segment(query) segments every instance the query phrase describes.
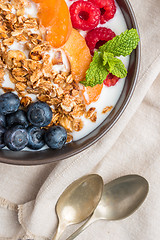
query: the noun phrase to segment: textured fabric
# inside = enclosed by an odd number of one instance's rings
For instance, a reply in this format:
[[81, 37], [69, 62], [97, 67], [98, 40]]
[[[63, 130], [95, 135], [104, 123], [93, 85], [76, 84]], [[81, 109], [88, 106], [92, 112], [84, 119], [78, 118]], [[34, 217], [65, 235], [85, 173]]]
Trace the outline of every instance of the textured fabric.
[[[126, 110], [115, 126], [97, 143], [80, 154], [57, 164], [49, 164], [44, 166], [28, 167], [19, 167], [0, 164], [0, 240], [10, 239], [15, 240], [21, 239], [50, 240], [53, 235], [57, 226], [57, 218], [55, 212], [55, 205], [60, 195], [68, 185], [76, 179], [86, 174], [93, 173], [97, 173], [101, 175], [105, 183], [120, 176], [133, 173], [142, 175], [149, 181], [150, 187], [150, 191], [148, 197], [140, 209], [127, 219], [114, 222], [98, 221], [77, 237], [77, 240], [115, 240], [119, 239], [126, 240], [159, 240], [160, 232], [159, 224], [160, 220], [159, 189], [160, 149], [159, 145], [160, 141], [160, 42], [160, 34], [159, 30], [160, 20], [160, 0], [132, 0], [131, 3], [135, 11], [140, 29], [142, 48], [142, 58], [140, 74], [135, 92]], [[62, 237], [63, 240], [78, 227], [74, 226], [68, 228]]]

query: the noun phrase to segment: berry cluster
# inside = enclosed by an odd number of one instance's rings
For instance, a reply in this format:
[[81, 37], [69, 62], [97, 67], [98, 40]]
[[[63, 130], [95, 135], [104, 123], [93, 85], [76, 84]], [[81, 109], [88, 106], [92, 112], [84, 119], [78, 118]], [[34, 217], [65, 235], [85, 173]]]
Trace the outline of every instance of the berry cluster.
[[67, 132], [63, 127], [59, 126], [53, 126], [46, 130], [42, 128], [47, 126], [51, 123], [52, 117], [52, 111], [48, 104], [41, 102], [36, 102], [30, 105], [26, 111], [19, 109], [20, 105], [20, 101], [17, 95], [9, 92], [4, 94], [0, 96], [0, 150], [6, 146], [13, 151], [19, 151], [27, 147], [34, 150], [38, 150], [42, 148], [46, 144], [53, 149], [59, 149], [63, 147], [66, 142], [67, 138]]
[[116, 6], [114, 0], [92, 0], [86, 1], [81, 0], [74, 2], [70, 7], [70, 11], [71, 19], [73, 27], [80, 30], [87, 31], [86, 42], [91, 52], [91, 54], [93, 54], [93, 50], [95, 47], [99, 47], [105, 43], [107, 41], [112, 39], [115, 35], [112, 30], [102, 27], [97, 27], [99, 23], [103, 24], [113, 18], [116, 12]]
[[116, 12], [116, 6], [114, 0], [92, 0], [86, 1], [81, 0], [74, 2], [70, 7], [70, 13], [73, 27], [78, 29], [86, 31], [89, 30], [94, 29], [99, 23], [103, 24], [113, 18]]

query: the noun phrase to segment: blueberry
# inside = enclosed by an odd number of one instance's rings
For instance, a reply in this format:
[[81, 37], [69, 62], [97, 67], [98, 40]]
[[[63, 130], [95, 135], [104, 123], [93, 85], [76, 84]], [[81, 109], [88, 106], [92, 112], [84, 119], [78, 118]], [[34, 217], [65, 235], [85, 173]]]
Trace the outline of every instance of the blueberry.
[[0, 114], [0, 126], [5, 127], [6, 127], [6, 119], [4, 115], [2, 114]]
[[21, 110], [16, 111], [18, 112], [12, 113], [6, 116], [6, 122], [8, 127], [11, 127], [13, 125], [21, 125], [25, 127], [26, 129], [29, 125], [29, 124], [25, 111]]
[[3, 114], [4, 115], [12, 113], [17, 111], [20, 105], [20, 101], [17, 95], [13, 93], [9, 92], [8, 93], [2, 94], [0, 97], [0, 114]]
[[41, 101], [34, 103], [29, 106], [27, 114], [29, 122], [35, 126], [40, 127], [44, 127], [50, 124], [50, 123], [52, 119], [52, 111], [48, 104], [43, 102], [39, 102]]
[[30, 126], [29, 128], [28, 126], [28, 130], [27, 128], [29, 137], [28, 147], [34, 150], [38, 150], [42, 148], [45, 144], [44, 137], [45, 130], [35, 126]]
[[50, 128], [46, 131], [45, 136], [45, 141], [48, 146], [53, 149], [61, 149], [64, 145], [66, 143], [67, 137], [67, 133], [65, 129], [63, 127], [59, 126], [54, 126]]
[[1, 150], [4, 146], [5, 148], [4, 138], [4, 134], [6, 130], [4, 130], [6, 129], [1, 126], [0, 127], [0, 148]]
[[6, 130], [5, 134], [4, 135], [4, 141], [6, 145], [10, 150], [15, 151], [19, 151], [23, 149], [27, 146], [28, 142], [28, 133], [26, 129], [22, 126], [20, 125], [16, 125], [18, 126], [12, 126], [10, 129]]

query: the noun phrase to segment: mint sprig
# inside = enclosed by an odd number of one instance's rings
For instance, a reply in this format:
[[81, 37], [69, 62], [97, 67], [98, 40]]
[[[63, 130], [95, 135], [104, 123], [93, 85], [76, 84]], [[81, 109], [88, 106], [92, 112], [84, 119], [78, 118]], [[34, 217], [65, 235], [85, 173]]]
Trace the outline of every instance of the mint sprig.
[[81, 83], [85, 86], [90, 86], [92, 87], [98, 84], [100, 84], [104, 81], [106, 77], [109, 73], [106, 67], [106, 66], [103, 65], [103, 54], [99, 52], [95, 52], [94, 55], [94, 56], [90, 65], [90, 68], [88, 69], [86, 73], [86, 77], [89, 76], [85, 81]]
[[122, 61], [119, 59], [115, 57], [114, 56], [112, 53], [104, 52], [103, 55], [103, 64], [107, 69], [109, 73], [111, 73], [116, 76], [120, 78], [123, 78], [127, 76], [127, 71]]
[[120, 78], [123, 78], [127, 76], [127, 71], [122, 61], [115, 57], [130, 55], [133, 50], [137, 47], [139, 40], [140, 42], [139, 36], [136, 29], [130, 29], [132, 30], [127, 30], [123, 33], [117, 36], [100, 47], [98, 51], [95, 51], [92, 61], [89, 68], [86, 73], [86, 80], [82, 82], [81, 83], [85, 86], [90, 86], [92, 87], [98, 84], [102, 84], [103, 82], [106, 78], [109, 73], [111, 73], [116, 76]]
[[133, 50], [136, 49], [137, 46], [139, 42], [140, 41], [139, 36], [136, 29], [130, 29], [132, 30], [127, 30], [119, 35], [118, 35], [111, 40], [106, 43], [102, 46], [99, 48], [100, 52], [109, 52], [114, 54], [114, 56], [124, 56], [130, 55]]

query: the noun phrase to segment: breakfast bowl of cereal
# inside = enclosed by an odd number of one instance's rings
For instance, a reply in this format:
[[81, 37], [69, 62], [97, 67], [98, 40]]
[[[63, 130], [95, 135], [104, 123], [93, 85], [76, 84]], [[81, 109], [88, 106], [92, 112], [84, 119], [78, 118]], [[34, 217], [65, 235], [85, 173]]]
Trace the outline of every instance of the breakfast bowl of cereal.
[[117, 121], [125, 109], [133, 93], [138, 75], [140, 62], [140, 49], [138, 28], [132, 8], [128, 0], [77, 0], [2, 0], [0, 4], [0, 150], [0, 161], [5, 163], [21, 165], [37, 165], [65, 159], [79, 153], [100, 139], [104, 134], [108, 132]]

